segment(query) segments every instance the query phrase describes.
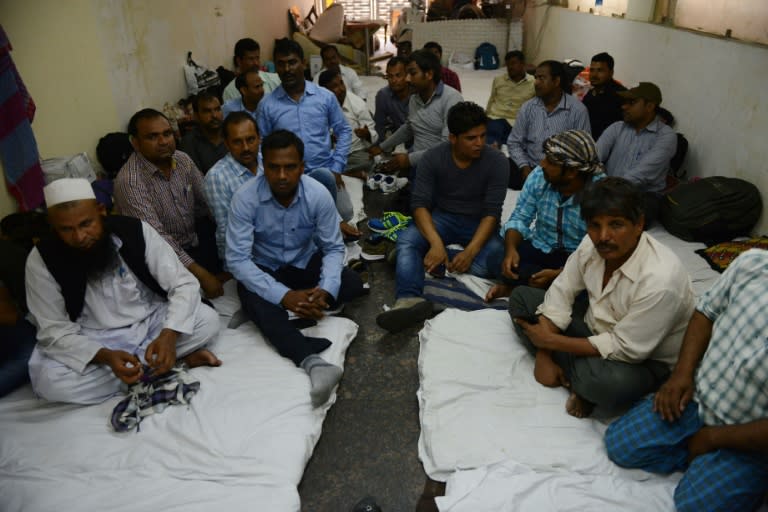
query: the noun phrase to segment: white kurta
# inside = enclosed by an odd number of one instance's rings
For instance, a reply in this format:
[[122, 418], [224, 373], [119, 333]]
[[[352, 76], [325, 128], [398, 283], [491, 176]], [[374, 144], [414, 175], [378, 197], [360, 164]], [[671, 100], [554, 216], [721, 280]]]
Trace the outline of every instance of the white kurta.
[[[350, 149], [350, 153], [367, 150], [373, 144], [377, 142], [378, 136], [375, 130], [375, 123], [365, 101], [353, 93], [348, 91], [342, 106], [342, 110], [345, 117], [353, 130], [352, 143]], [[362, 139], [355, 134], [354, 129], [367, 127], [371, 137], [371, 142]]]
[[[181, 263], [169, 245], [150, 225], [141, 222], [146, 245], [145, 258], [150, 272], [164, 290], [168, 290], [168, 301], [163, 301], [136, 277], [121, 257], [115, 270], [87, 282], [83, 309], [76, 322], [70, 320], [60, 286], [52, 276], [36, 248], [31, 251], [26, 264], [26, 283], [28, 307], [38, 330], [38, 343], [30, 361], [30, 376], [35, 390], [43, 397], [56, 396], [58, 400], [88, 403], [109, 397], [84, 396], [94, 392], [83, 380], [102, 381], [110, 376], [115, 381], [113, 395], [119, 387], [119, 382], [109, 368], [89, 363], [101, 348], [126, 351], [142, 358], [147, 347], [164, 327], [182, 333], [177, 343], [177, 355], [182, 356], [205, 344], [218, 332], [218, 317], [215, 312], [201, 304], [198, 281]], [[113, 234], [112, 239], [117, 249], [121, 246], [121, 241]], [[79, 398], [72, 399], [68, 391], [78, 390]]]

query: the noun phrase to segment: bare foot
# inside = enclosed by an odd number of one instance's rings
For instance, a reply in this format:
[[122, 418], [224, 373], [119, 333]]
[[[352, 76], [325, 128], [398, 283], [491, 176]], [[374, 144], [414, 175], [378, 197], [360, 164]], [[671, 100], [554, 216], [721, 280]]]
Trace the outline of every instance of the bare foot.
[[182, 360], [189, 368], [193, 368], [201, 366], [209, 366], [216, 367], [221, 366], [222, 362], [210, 351], [206, 349], [200, 349], [185, 356]]
[[487, 302], [489, 302], [498, 298], [507, 297], [510, 295], [512, 287], [508, 285], [504, 284], [497, 284], [493, 286], [487, 293], [484, 300]]
[[539, 350], [536, 354], [535, 360], [534, 373], [535, 380], [541, 384], [548, 387], [570, 387], [563, 369], [553, 361], [549, 353]]
[[596, 405], [586, 400], [575, 393], [572, 392], [566, 402], [566, 412], [571, 415], [578, 418], [584, 418], [589, 416], [592, 412], [595, 406]]

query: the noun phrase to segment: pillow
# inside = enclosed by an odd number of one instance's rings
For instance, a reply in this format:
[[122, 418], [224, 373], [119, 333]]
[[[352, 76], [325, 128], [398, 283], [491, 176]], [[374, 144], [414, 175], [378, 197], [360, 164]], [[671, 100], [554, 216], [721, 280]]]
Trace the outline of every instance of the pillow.
[[696, 253], [702, 256], [710, 265], [715, 270], [722, 273], [728, 266], [738, 255], [747, 250], [754, 248], [768, 250], [768, 237], [761, 237], [745, 240], [737, 240], [720, 243], [704, 249], [697, 250]]

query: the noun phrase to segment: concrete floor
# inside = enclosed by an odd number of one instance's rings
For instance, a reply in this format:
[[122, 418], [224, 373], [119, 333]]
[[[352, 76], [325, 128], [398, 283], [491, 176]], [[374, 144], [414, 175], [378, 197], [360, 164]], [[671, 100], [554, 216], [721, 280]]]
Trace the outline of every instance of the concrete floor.
[[[299, 490], [302, 502], [302, 512], [347, 512], [362, 498], [371, 494], [385, 512], [414, 511], [419, 500], [426, 476], [417, 455], [417, 443], [420, 430], [416, 394], [419, 382], [417, 369], [419, 324], [393, 336], [376, 325], [375, 318], [385, 304], [392, 304], [394, 295], [394, 268], [385, 262], [369, 263], [370, 294], [348, 305], [343, 313], [360, 325], [358, 334], [346, 353], [345, 372], [338, 390], [338, 398], [325, 419], [322, 435], [306, 468]], [[366, 213], [371, 217], [377, 217], [390, 206], [393, 196], [384, 196], [380, 192], [365, 190]]]

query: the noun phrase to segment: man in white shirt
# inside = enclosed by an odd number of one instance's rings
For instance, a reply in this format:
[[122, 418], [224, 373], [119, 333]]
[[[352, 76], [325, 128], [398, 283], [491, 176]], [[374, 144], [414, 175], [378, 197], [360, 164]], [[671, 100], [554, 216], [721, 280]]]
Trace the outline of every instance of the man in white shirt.
[[199, 284], [193, 275], [183, 266], [170, 246], [151, 226], [137, 219], [118, 216], [107, 217], [103, 206], [98, 204], [88, 180], [64, 178], [47, 185], [44, 190], [49, 221], [55, 235], [39, 243], [29, 255], [26, 267], [27, 304], [38, 328], [38, 342], [29, 362], [30, 378], [35, 392], [46, 400], [84, 404], [100, 403], [149, 374], [161, 375], [169, 371], [178, 359], [190, 366], [219, 366], [222, 362], [204, 346], [215, 337], [219, 329], [218, 315], [213, 309], [201, 303]]
[[[588, 416], [596, 404], [609, 410], [628, 405], [648, 393], [655, 391], [667, 378], [676, 360], [685, 330], [694, 308], [694, 296], [687, 271], [675, 254], [644, 231], [643, 193], [623, 178], [610, 177], [593, 184], [585, 191], [581, 201], [581, 213], [587, 224], [587, 236], [568, 259], [562, 272], [547, 291], [526, 287], [517, 287], [510, 296], [509, 311], [521, 340], [536, 356], [534, 376], [543, 385], [553, 387], [564, 386], [572, 392], [565, 406], [568, 413], [577, 417]], [[578, 299], [585, 290], [588, 299]]]
[[319, 85], [319, 78], [321, 73], [326, 70], [338, 70], [341, 74], [346, 88], [365, 101], [367, 97], [365, 89], [357, 73], [351, 68], [341, 64], [341, 58], [337, 48], [331, 44], [322, 48], [321, 55], [323, 66], [321, 70], [314, 76], [314, 82]]
[[336, 70], [330, 69], [319, 74], [319, 85], [333, 92], [338, 100], [346, 119], [354, 132], [345, 170], [345, 173], [362, 170], [368, 170], [371, 166], [371, 160], [367, 150], [370, 146], [378, 140], [374, 122], [365, 102], [359, 97], [353, 93], [348, 91], [345, 85], [340, 72]]

